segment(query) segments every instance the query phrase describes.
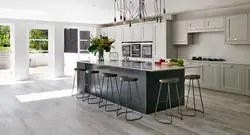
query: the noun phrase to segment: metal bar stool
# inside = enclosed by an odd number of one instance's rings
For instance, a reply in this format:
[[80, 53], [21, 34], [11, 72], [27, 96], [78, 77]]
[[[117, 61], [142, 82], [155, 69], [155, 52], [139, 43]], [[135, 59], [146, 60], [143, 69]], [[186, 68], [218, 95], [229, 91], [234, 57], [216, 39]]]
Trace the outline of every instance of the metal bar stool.
[[[77, 93], [74, 95], [74, 90], [75, 84], [76, 74], [79, 73], [79, 78], [83, 78], [84, 77], [83, 74], [84, 73], [86, 72], [86, 69], [80, 68], [74, 68], [75, 74], [74, 73], [73, 85], [71, 94], [72, 96], [75, 96], [79, 99], [86, 98], [89, 96], [84, 96], [84, 92], [83, 94], [78, 93], [79, 91], [79, 79], [77, 79]], [[85, 87], [86, 89], [86, 84]], [[80, 96], [81, 95], [83, 96]]]
[[[159, 80], [160, 84], [160, 88], [159, 89], [157, 101], [154, 115], [154, 118], [157, 122], [165, 124], [172, 124], [172, 117], [176, 117], [181, 119], [182, 120], [183, 120], [183, 116], [181, 112], [180, 105], [180, 100], [178, 86], [179, 79], [177, 78], [173, 78], [169, 79], [163, 79]], [[172, 112], [171, 110], [169, 115], [167, 112], [168, 109], [167, 108], [169, 104], [169, 108], [172, 109], [171, 104], [171, 95], [170, 90], [171, 92], [170, 85], [171, 84], [175, 84], [176, 88], [177, 97], [178, 101], [178, 114], [179, 112], [181, 116], [180, 117], [172, 114]], [[165, 113], [166, 115], [171, 117], [171, 118], [170, 122], [164, 121], [157, 119], [156, 114], [158, 108], [158, 104], [164, 102], [166, 102], [166, 111]], [[159, 101], [160, 99], [160, 97], [163, 83], [164, 84], [168, 84], [167, 99], [164, 101]]]
[[[202, 101], [202, 96], [201, 92], [199, 79], [201, 78], [200, 75], [186, 75], [185, 78], [187, 80], [189, 80], [188, 93], [186, 104], [186, 108], [187, 110], [191, 110], [194, 111], [194, 114], [189, 114], [181, 113], [185, 116], [194, 117], [196, 116], [196, 113], [197, 111], [202, 113], [206, 112], [204, 110], [203, 99]], [[199, 92], [201, 102], [202, 110], [198, 110], [196, 107], [195, 95], [194, 90], [194, 82], [192, 81], [197, 80]], [[190, 88], [192, 87], [193, 92], [193, 108], [188, 108], [188, 104], [190, 92]], [[191, 85], [192, 82], [192, 86]]]
[[[113, 86], [112, 77], [115, 80], [117, 93], [118, 93], [118, 97], [120, 95], [117, 81], [116, 76], [117, 78], [117, 74], [107, 73], [103, 73], [102, 86], [102, 92], [103, 92], [103, 88], [104, 82], [106, 77], [107, 79], [107, 87], [106, 91], [107, 91], [106, 95], [108, 98], [109, 92], [109, 82], [110, 80], [111, 87], [112, 101], [111, 99], [112, 104], [108, 104], [106, 99], [105, 104], [101, 105], [102, 102], [100, 101], [104, 101], [100, 99], [102, 98], [100, 98], [99, 108], [104, 107], [106, 108], [104, 109], [108, 112], [117, 111], [119, 109], [121, 109], [121, 106], [120, 108], [118, 104], [117, 107], [118, 105], [117, 109], [110, 109], [110, 111], [107, 107], [107, 106], [112, 105], [114, 105], [114, 93]], [[102, 96], [104, 94], [102, 93], [101, 93]]]
[[[128, 113], [132, 113], [133, 111], [133, 109], [130, 110], [132, 111], [128, 111], [128, 103], [129, 97], [131, 102], [132, 100], [132, 93], [131, 82], [134, 82], [136, 86], [137, 98], [138, 103], [140, 104], [141, 102], [140, 98], [139, 93], [138, 85], [137, 84], [138, 78], [131, 77], [125, 76], [121, 76], [123, 77], [120, 77], [121, 84], [119, 98], [117, 112], [116, 111], [117, 116], [118, 116], [125, 113], [125, 119], [128, 121], [133, 121], [138, 120], [142, 118], [143, 114], [141, 113], [140, 117], [132, 119], [129, 119], [127, 115]], [[126, 110], [122, 112], [119, 112], [119, 108], [121, 95], [122, 91], [123, 82], [127, 82], [128, 84], [127, 90], [126, 101]]]
[[[89, 87], [92, 82], [93, 79], [94, 81], [94, 90], [95, 90], [93, 94], [95, 97], [91, 97], [90, 92], [90, 90], [87, 98], [84, 98], [81, 100], [86, 101], [87, 99], [88, 104], [98, 104], [103, 101], [102, 100], [100, 97], [99, 101], [94, 102], [90, 102], [90, 100], [95, 99], [97, 99], [97, 88], [100, 89], [100, 93], [102, 93], [102, 90], [100, 86], [99, 71], [93, 70], [86, 70], [86, 74], [89, 75], [86, 77], [91, 79], [87, 79], [91, 82], [88, 82], [88, 85]], [[97, 78], [99, 87], [97, 87], [96, 80], [96, 76]], [[91, 89], [90, 86], [89, 89]]]

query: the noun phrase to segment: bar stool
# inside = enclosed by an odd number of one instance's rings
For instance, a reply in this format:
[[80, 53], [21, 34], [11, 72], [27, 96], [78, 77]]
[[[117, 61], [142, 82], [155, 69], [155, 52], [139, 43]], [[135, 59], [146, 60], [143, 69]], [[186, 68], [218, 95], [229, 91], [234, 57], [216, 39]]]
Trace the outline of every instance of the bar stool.
[[[197, 110], [199, 112], [204, 113], [204, 107], [202, 97], [200, 86], [199, 78], [200, 80], [201, 76], [199, 75], [186, 75], [185, 78], [187, 80], [189, 80], [188, 94], [186, 104], [186, 108], [187, 110], [191, 110], [194, 111], [194, 114], [187, 114], [181, 113], [185, 116], [193, 117], [197, 116], [196, 115]], [[198, 110], [196, 107], [195, 97], [194, 90], [194, 83], [193, 81], [196, 80], [197, 80], [199, 92], [201, 102], [202, 110]], [[193, 108], [188, 108], [188, 104], [190, 92], [190, 88], [192, 87], [193, 93]], [[192, 82], [192, 86], [191, 87], [191, 82]]]
[[129, 97], [131, 102], [132, 100], [132, 95], [131, 82], [134, 82], [136, 86], [137, 98], [138, 103], [140, 104], [141, 102], [139, 94], [138, 86], [137, 84], [138, 78], [125, 76], [121, 76], [120, 78], [121, 84], [119, 97], [118, 106], [118, 108], [120, 104], [120, 100], [122, 91], [123, 82], [127, 82], [128, 84], [126, 98], [126, 110], [122, 112], [119, 112], [119, 108], [116, 109], [118, 109], [116, 113], [117, 115], [118, 116], [125, 113], [125, 119], [128, 121], [133, 121], [141, 119], [143, 114], [141, 113], [140, 117], [132, 119], [129, 119], [127, 115], [128, 113], [132, 113], [133, 111], [133, 109], [130, 110], [132, 111], [128, 111], [128, 103]]
[[[100, 89], [100, 93], [102, 93], [102, 90], [100, 86], [99, 71], [95, 70], [86, 70], [86, 74], [88, 75], [87, 77], [90, 82], [88, 82], [88, 85], [89, 87], [92, 82], [93, 79], [94, 81], [94, 90], [95, 90], [93, 94], [95, 97], [91, 97], [90, 92], [90, 90], [87, 98], [84, 98], [81, 100], [86, 101], [87, 99], [88, 104], [98, 104], [102, 101], [101, 96], [99, 100], [99, 101], [94, 102], [90, 102], [90, 100], [95, 99], [97, 99], [97, 89]], [[96, 77], [98, 81], [98, 86], [100, 87], [97, 87], [96, 81]], [[89, 88], [91, 89], [90, 86]]]
[[[78, 93], [79, 91], [79, 79], [77, 79], [77, 89], [77, 94], [74, 95], [73, 91], [74, 92], [75, 83], [76, 75], [79, 71], [79, 78], [83, 78], [84, 77], [83, 74], [84, 73], [86, 72], [86, 69], [80, 68], [74, 68], [75, 74], [74, 73], [73, 85], [71, 94], [72, 96], [76, 96], [78, 99], [87, 98], [86, 96], [85, 98], [83, 93], [82, 96], [80, 96], [81, 94]], [[86, 89], [86, 84], [85, 87]]]
[[[183, 120], [183, 116], [181, 112], [180, 105], [180, 100], [178, 86], [179, 79], [177, 78], [173, 78], [169, 79], [163, 79], [159, 80], [160, 84], [159, 93], [158, 91], [158, 96], [157, 100], [156, 105], [154, 116], [154, 118], [157, 122], [165, 124], [172, 124], [172, 117], [176, 117], [181, 119], [182, 120]], [[180, 113], [181, 117], [177, 116], [172, 114], [172, 112], [171, 110], [169, 115], [167, 112], [167, 107], [169, 104], [169, 108], [172, 109], [171, 104], [171, 93], [170, 84], [175, 84], [176, 88], [177, 97], [178, 101], [178, 113]], [[165, 114], [171, 118], [170, 122], [164, 121], [157, 119], [156, 114], [158, 108], [158, 104], [164, 102], [166, 102], [166, 110]], [[159, 101], [160, 99], [160, 97], [163, 83], [164, 84], [168, 84], [167, 99], [164, 101]]]
[[[105, 107], [105, 111], [109, 112], [116, 111], [119, 109], [120, 109], [122, 108], [118, 106], [120, 105], [117, 105], [117, 109], [113, 109], [109, 110], [107, 107], [107, 106], [112, 105], [114, 105], [114, 99], [115, 101], [114, 94], [113, 86], [112, 77], [115, 80], [116, 88], [118, 95], [119, 98], [119, 94], [120, 95], [117, 81], [116, 76], [117, 78], [117, 74], [107, 73], [103, 73], [102, 86], [102, 92], [103, 92], [103, 87], [105, 79], [106, 77], [107, 79], [107, 87], [106, 91], [107, 91], [106, 95], [108, 98], [109, 92], [109, 82], [110, 80], [111, 87], [112, 101], [111, 99], [112, 104], [108, 104], [106, 99], [105, 104], [101, 105], [102, 102], [100, 101], [104, 101], [100, 99], [102, 98], [100, 98], [99, 108], [104, 107]], [[102, 93], [101, 93], [102, 96], [103, 93]]]

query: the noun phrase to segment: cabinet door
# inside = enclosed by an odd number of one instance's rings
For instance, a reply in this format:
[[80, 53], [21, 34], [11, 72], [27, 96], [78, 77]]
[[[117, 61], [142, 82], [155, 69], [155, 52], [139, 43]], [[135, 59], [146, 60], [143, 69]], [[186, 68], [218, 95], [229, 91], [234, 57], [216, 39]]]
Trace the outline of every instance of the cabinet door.
[[206, 28], [211, 29], [219, 29], [217, 28], [221, 29], [219, 28], [224, 28], [224, 17], [220, 17], [216, 18], [206, 18]]
[[[116, 28], [111, 28], [108, 30], [108, 34], [109, 38], [111, 38], [115, 40], [116, 40]], [[117, 42], [115, 42], [111, 45], [115, 47], [110, 49], [112, 50], [110, 51], [116, 51], [116, 48]]]
[[243, 93], [243, 74], [244, 68], [242, 66], [236, 65], [223, 64], [222, 66], [221, 64], [221, 90], [227, 92], [239, 93], [239, 94]]
[[[191, 67], [193, 68], [185, 68], [185, 75], [201, 75], [201, 79], [202, 78], [201, 69], [203, 68], [199, 67], [193, 67], [195, 68]], [[198, 84], [197, 80], [194, 80], [194, 86], [197, 87], [198, 85]], [[190, 81], [189, 80], [185, 80], [185, 85], [187, 85], [188, 86]], [[191, 63], [191, 65], [199, 65], [199, 63]], [[200, 85], [202, 85], [202, 82], [200, 78], [199, 83], [200, 81]], [[192, 86], [192, 83], [191, 84]]]
[[209, 64], [205, 63], [207, 64], [202, 64], [203, 66], [201, 72], [202, 79], [201, 80], [203, 89], [204, 88], [218, 90], [220, 89], [220, 65], [216, 64]]
[[244, 76], [245, 74], [245, 80], [244, 84], [245, 88], [244, 94], [249, 95], [250, 95], [250, 66], [246, 66], [245, 69]]
[[122, 31], [122, 41], [131, 41], [132, 33], [131, 27], [127, 26], [123, 26]]
[[107, 28], [101, 28], [101, 33], [100, 34], [104, 36], [107, 36], [108, 35], [108, 31]]
[[197, 31], [200, 32], [198, 31], [204, 29], [204, 19], [197, 19], [195, 20], [189, 20], [188, 23], [188, 31], [193, 32]]
[[249, 42], [248, 36], [249, 38], [248, 31], [248, 15], [246, 14], [238, 14], [240, 15], [227, 16], [226, 19], [226, 39], [227, 43], [232, 44], [248, 44]]
[[189, 43], [190, 38], [188, 33], [187, 30], [187, 21], [176, 21], [172, 23], [172, 27], [173, 37], [172, 44], [175, 45], [188, 45]]
[[166, 52], [167, 51], [166, 44], [166, 23], [155, 23], [153, 26], [153, 48], [152, 46], [153, 54], [153, 58], [163, 58], [165, 59], [167, 55]]
[[141, 32], [142, 36], [142, 40], [145, 41], [153, 41], [153, 24], [142, 24], [142, 34]]
[[134, 41], [141, 41], [142, 39], [141, 28], [141, 24], [136, 24], [138, 25], [132, 25], [131, 28], [132, 31], [131, 36], [131, 40]]

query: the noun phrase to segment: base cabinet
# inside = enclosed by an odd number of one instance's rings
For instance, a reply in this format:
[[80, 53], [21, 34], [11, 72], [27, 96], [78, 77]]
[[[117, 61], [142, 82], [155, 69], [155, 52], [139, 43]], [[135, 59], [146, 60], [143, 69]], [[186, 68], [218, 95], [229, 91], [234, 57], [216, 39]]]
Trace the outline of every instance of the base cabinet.
[[[194, 67], [196, 68], [186, 68], [185, 71], [185, 75], [201, 75], [201, 79], [202, 77], [201, 72], [202, 70], [201, 69], [203, 68], [199, 67]], [[197, 80], [194, 80], [194, 86], [197, 87], [198, 87], [198, 83]], [[185, 85], [188, 86], [190, 82], [189, 80], [185, 80]], [[191, 65], [197, 65], [200, 63], [191, 63]], [[200, 81], [200, 85], [202, 85], [202, 82], [200, 78], [199, 83]], [[191, 84], [192, 86], [192, 81]]]
[[245, 78], [244, 85], [244, 92], [245, 94], [250, 96], [250, 66], [245, 66], [245, 71], [244, 76], [245, 74], [244, 80]]
[[221, 90], [226, 92], [230, 92], [234, 93], [243, 94], [243, 79], [244, 67], [240, 65], [234, 65], [226, 64], [222, 64], [221, 67]]
[[207, 64], [202, 64], [203, 66], [201, 70], [201, 77], [202, 75], [201, 82], [202, 86], [200, 87], [204, 88], [218, 90], [220, 89], [220, 64], [215, 64], [205, 63]]

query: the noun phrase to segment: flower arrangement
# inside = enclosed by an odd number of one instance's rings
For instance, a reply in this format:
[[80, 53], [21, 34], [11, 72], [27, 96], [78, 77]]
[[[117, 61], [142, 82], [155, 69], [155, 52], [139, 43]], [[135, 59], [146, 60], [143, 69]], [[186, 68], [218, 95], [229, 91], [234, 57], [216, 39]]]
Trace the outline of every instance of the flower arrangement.
[[88, 50], [90, 53], [94, 53], [95, 56], [98, 52], [98, 60], [100, 61], [104, 61], [104, 56], [103, 58], [104, 52], [104, 51], [106, 52], [110, 52], [111, 48], [113, 48], [112, 44], [116, 41], [115, 40], [111, 38], [110, 38], [107, 36], [99, 35], [101, 36], [92, 37], [90, 40], [90, 47], [89, 45]]

